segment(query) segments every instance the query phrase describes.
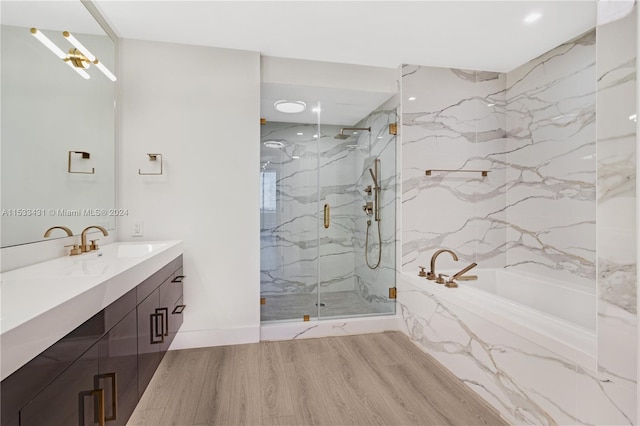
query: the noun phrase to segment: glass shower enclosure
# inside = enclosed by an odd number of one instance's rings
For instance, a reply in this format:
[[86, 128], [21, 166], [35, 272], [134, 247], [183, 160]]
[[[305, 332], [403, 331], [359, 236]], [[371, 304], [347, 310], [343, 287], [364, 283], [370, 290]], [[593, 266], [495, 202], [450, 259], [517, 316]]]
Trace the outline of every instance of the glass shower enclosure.
[[351, 114], [343, 119], [332, 110], [332, 103], [306, 99], [306, 106], [314, 112], [311, 119], [292, 115], [288, 122], [267, 120], [261, 127], [261, 204], [261, 321], [295, 321], [389, 314], [395, 314], [396, 210], [396, 149], [397, 97], [393, 96], [375, 105], [357, 120]]

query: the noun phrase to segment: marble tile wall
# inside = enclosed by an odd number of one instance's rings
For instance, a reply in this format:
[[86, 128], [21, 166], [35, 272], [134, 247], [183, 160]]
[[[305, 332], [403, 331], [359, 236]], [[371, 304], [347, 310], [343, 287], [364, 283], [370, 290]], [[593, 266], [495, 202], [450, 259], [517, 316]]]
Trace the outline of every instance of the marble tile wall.
[[636, 260], [637, 235], [636, 222], [636, 149], [637, 145], [636, 124], [632, 117], [636, 112], [636, 70], [637, 6], [633, 13], [621, 19], [597, 27], [597, 187], [598, 237], [597, 252], [598, 274], [598, 364], [599, 376], [605, 390], [629, 412], [629, 416], [635, 420], [637, 413], [635, 405], [637, 384], [637, 301]]
[[596, 83], [595, 64], [596, 54], [595, 29], [546, 53], [507, 73], [506, 80], [507, 144], [506, 204], [507, 234], [506, 267], [515, 272], [532, 273], [550, 278], [595, 288], [595, 243], [596, 231], [595, 180], [596, 124], [595, 115]]
[[[437, 248], [453, 248], [465, 262], [475, 261], [484, 267], [506, 267], [515, 272], [538, 275], [598, 292], [598, 337], [597, 372], [533, 344], [443, 300], [429, 292], [399, 284], [399, 307], [405, 330], [419, 346], [437, 358], [497, 408], [509, 421], [519, 424], [636, 424], [637, 318], [635, 177], [636, 151], [635, 121], [629, 119], [635, 112], [635, 87], [636, 15], [597, 28], [504, 75], [407, 65], [403, 67], [402, 94], [403, 121], [402, 134], [402, 270], [413, 275], [420, 264], [425, 266]], [[449, 173], [425, 177], [426, 168], [457, 169], [488, 167], [491, 178]], [[453, 262], [445, 256], [438, 259], [439, 268], [455, 268]]]
[[[506, 122], [505, 117], [505, 97], [506, 75], [497, 73], [407, 65], [403, 67], [402, 88], [402, 266], [404, 271], [417, 271], [419, 265], [428, 266], [431, 255], [439, 248], [453, 249], [464, 263], [476, 262], [485, 267], [503, 267], [506, 261], [505, 252], [506, 217], [505, 212], [505, 174], [506, 170], [505, 147]], [[491, 170], [486, 178], [477, 173], [461, 173], [433, 172], [432, 176], [425, 176], [426, 169]], [[456, 267], [448, 257], [441, 257], [438, 263], [447, 269]]]
[[[318, 240], [320, 244], [319, 272], [321, 292], [332, 292], [358, 289], [360, 294], [385, 312], [393, 311], [393, 304], [388, 301], [388, 288], [393, 286], [395, 278], [395, 139], [388, 135], [388, 123], [397, 119], [394, 105], [387, 104], [366, 117], [353, 127], [372, 127], [372, 136], [365, 132], [348, 139], [335, 139], [342, 126], [321, 124], [320, 138], [316, 144], [314, 136], [318, 132], [316, 124], [268, 123], [262, 128], [261, 143], [274, 140], [285, 145], [280, 149], [262, 148], [261, 160], [264, 173], [275, 172], [277, 176], [274, 210], [261, 209], [261, 286], [263, 295], [290, 293], [308, 293], [317, 291]], [[372, 157], [381, 157], [382, 165], [380, 169], [382, 180], [381, 206], [383, 249], [383, 261], [380, 268], [370, 274], [363, 268], [366, 219], [362, 207], [368, 197], [363, 189], [372, 182], [367, 168], [372, 167]], [[370, 231], [371, 246], [369, 254], [371, 264], [377, 263], [377, 228], [374, 221]], [[330, 204], [330, 227], [326, 229], [318, 224], [318, 215], [325, 203]], [[316, 188], [320, 181], [320, 195]], [[318, 209], [318, 195], [321, 203]]]
[[451, 300], [451, 290], [421, 279], [416, 283], [417, 277], [404, 278], [402, 273], [398, 278], [398, 311], [402, 321], [401, 328], [420, 348], [434, 357], [499, 411], [502, 417], [512, 424], [553, 425], [559, 424], [618, 425], [635, 424], [635, 417], [626, 399], [608, 391], [608, 384], [599, 378], [597, 372], [576, 361], [557, 354], [563, 349], [552, 351], [537, 344], [486, 319], [471, 309], [467, 309]]
[[[399, 180], [396, 166], [397, 136], [389, 133], [389, 124], [398, 122], [399, 96], [394, 96], [353, 127], [371, 127], [371, 133], [361, 132], [357, 140], [356, 161], [356, 185], [359, 194], [358, 201], [354, 214], [354, 242], [355, 246], [354, 259], [356, 276], [355, 283], [357, 292], [376, 308], [376, 312], [385, 313], [394, 312], [395, 304], [388, 297], [388, 288], [395, 287], [397, 234], [396, 230], [396, 208], [400, 198], [397, 188]], [[372, 269], [366, 265], [375, 266], [378, 262], [379, 247], [378, 224], [372, 216], [366, 216], [362, 209], [366, 202], [374, 200], [374, 196], [366, 193], [363, 188], [374, 184], [368, 168], [374, 169], [373, 162], [376, 158], [380, 160], [379, 170], [381, 191], [379, 197], [380, 201], [380, 236], [382, 242], [379, 267]], [[367, 231], [367, 220], [371, 220], [371, 225]], [[363, 256], [367, 249], [367, 259]]]
[[[262, 127], [261, 143], [268, 141], [281, 142], [284, 146], [280, 149], [262, 148], [261, 160], [264, 173], [276, 172], [275, 211], [261, 210], [261, 291], [263, 295], [290, 293], [308, 293], [317, 291], [317, 281], [318, 241], [321, 245], [320, 254], [321, 262], [331, 258], [331, 268], [323, 270], [320, 284], [324, 291], [354, 290], [353, 242], [350, 233], [350, 212], [353, 208], [355, 188], [352, 167], [346, 167], [354, 161], [355, 154], [346, 147], [346, 141], [333, 138], [340, 130], [340, 126], [323, 126], [319, 141], [313, 136], [318, 134], [317, 124], [278, 123], [271, 122]], [[327, 202], [332, 205], [332, 226], [329, 230], [319, 229], [318, 220], [318, 163], [321, 169], [320, 179], [321, 183], [320, 195], [321, 203]]]

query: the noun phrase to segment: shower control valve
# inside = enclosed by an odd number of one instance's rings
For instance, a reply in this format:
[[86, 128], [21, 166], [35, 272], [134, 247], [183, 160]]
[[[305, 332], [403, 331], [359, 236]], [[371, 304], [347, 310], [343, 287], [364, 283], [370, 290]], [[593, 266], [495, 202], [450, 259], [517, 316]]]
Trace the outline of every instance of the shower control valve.
[[365, 214], [369, 216], [373, 214], [373, 202], [367, 202], [363, 207], [363, 212], [364, 210]]

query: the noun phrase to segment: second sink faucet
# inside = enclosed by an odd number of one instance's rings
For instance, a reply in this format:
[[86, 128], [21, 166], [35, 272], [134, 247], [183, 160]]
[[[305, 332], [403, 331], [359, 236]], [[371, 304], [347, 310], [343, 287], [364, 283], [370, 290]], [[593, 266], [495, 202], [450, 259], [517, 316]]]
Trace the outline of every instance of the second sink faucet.
[[450, 253], [452, 257], [455, 261], [459, 261], [457, 256], [452, 250], [446, 249], [441, 249], [436, 251], [433, 255], [431, 259], [430, 266], [430, 270], [427, 274], [427, 279], [430, 280], [436, 280], [437, 276], [436, 272], [435, 271], [435, 263], [437, 258], [441, 253], [446, 252]]
[[109, 235], [107, 230], [103, 227], [98, 225], [87, 226], [82, 232], [81, 235], [81, 243], [80, 248], [82, 252], [88, 252], [92, 250], [92, 245], [87, 244], [86, 239], [86, 235], [89, 230], [94, 228], [100, 230], [104, 236], [108, 236]]

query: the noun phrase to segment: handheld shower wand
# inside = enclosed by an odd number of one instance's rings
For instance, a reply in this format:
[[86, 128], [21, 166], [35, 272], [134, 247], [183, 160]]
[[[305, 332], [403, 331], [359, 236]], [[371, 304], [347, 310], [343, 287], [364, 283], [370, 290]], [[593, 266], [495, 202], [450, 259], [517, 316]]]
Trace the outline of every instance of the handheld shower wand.
[[[370, 269], [374, 269], [378, 268], [381, 262], [382, 241], [381, 238], [381, 229], [380, 214], [379, 197], [381, 189], [379, 182], [379, 171], [380, 159], [374, 159], [374, 169], [368, 168], [373, 180], [373, 190], [374, 194], [373, 211], [376, 223], [378, 221], [378, 240], [379, 244], [378, 251], [378, 258], [375, 265], [369, 265], [368, 254], [369, 230], [371, 224], [371, 219], [367, 220], [367, 229], [365, 243], [365, 262]], [[365, 212], [369, 215], [372, 213], [368, 209], [370, 202], [365, 205]]]
[[379, 195], [381, 188], [379, 184], [378, 175], [378, 169], [381, 161], [377, 158], [374, 162], [374, 167], [375, 171], [370, 168], [369, 167], [369, 171], [372, 177], [374, 184], [373, 183], [374, 197], [374, 203], [375, 221], [380, 221]]

